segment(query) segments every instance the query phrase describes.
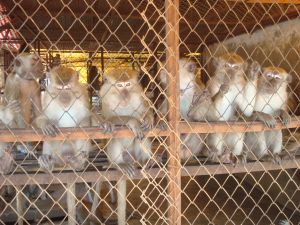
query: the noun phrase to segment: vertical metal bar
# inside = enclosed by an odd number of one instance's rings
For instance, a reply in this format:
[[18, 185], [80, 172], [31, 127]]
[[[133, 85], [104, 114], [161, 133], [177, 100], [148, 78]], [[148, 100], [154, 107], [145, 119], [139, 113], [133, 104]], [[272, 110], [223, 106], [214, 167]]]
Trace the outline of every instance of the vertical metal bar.
[[166, 41], [167, 45], [166, 52], [166, 68], [168, 72], [169, 76], [168, 83], [168, 97], [170, 104], [169, 121], [172, 132], [169, 138], [170, 142], [169, 147], [169, 160], [168, 164], [169, 178], [169, 184], [168, 193], [170, 200], [170, 205], [168, 213], [169, 224], [176, 225], [181, 225], [181, 167], [179, 155], [180, 140], [178, 139], [179, 135], [179, 121], [180, 117], [179, 110], [179, 0], [165, 0], [166, 20]]
[[76, 225], [76, 199], [75, 194], [76, 196], [75, 189], [75, 183], [67, 183], [67, 198], [68, 216], [68, 225]]
[[18, 215], [18, 219], [17, 224], [19, 225], [23, 225], [24, 223], [23, 218], [24, 214], [25, 200], [25, 199], [22, 192], [22, 186], [17, 186], [16, 189], [17, 194], [16, 199], [16, 207]]

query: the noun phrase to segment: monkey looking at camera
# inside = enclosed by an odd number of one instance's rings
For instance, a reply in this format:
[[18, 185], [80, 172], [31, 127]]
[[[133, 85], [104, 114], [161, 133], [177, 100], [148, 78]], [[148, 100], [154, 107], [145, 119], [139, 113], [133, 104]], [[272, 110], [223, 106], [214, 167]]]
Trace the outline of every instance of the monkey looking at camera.
[[[194, 96], [198, 96], [202, 91], [200, 87], [196, 82], [196, 65], [193, 61], [186, 58], [181, 58], [179, 61], [179, 73], [180, 85], [179, 83], [180, 91], [180, 112], [181, 118], [187, 121], [192, 121], [188, 116], [188, 112]], [[183, 135], [182, 133], [181, 138], [182, 143], [180, 151], [180, 158], [183, 160], [187, 160], [193, 156], [197, 156], [201, 151], [203, 146], [203, 142], [204, 136], [200, 134], [193, 134]], [[168, 101], [166, 98], [159, 107], [159, 118], [165, 120], [168, 112]], [[162, 67], [159, 74], [161, 83], [164, 88], [166, 88], [168, 84], [167, 79], [167, 72]], [[160, 120], [158, 126], [158, 127], [162, 129], [166, 129], [166, 123], [162, 120]]]
[[[265, 67], [258, 81], [257, 94], [254, 109], [253, 118], [264, 122], [268, 127], [273, 128], [276, 124], [275, 118], [278, 117], [285, 126], [290, 122], [290, 117], [287, 112], [287, 103], [288, 95], [287, 88], [292, 79], [292, 78], [284, 69], [277, 67]], [[281, 159], [279, 155], [282, 149], [282, 130], [269, 130], [271, 131], [255, 132], [246, 133], [246, 146], [248, 151], [254, 153], [255, 156], [252, 155], [248, 156], [252, 159], [260, 159], [270, 154], [275, 163], [280, 163]]]
[[[217, 95], [218, 97], [214, 99], [213, 107], [214, 113], [213, 117], [216, 117], [216, 121], [232, 121], [236, 120], [237, 115], [243, 118], [244, 116], [248, 117], [252, 115], [254, 108], [255, 98], [257, 87], [257, 75], [260, 70], [260, 66], [257, 62], [253, 62], [250, 66], [238, 55], [233, 53], [228, 53], [214, 59], [213, 62], [216, 69], [213, 77], [208, 82], [207, 88], [210, 96], [216, 96], [221, 90], [221, 95]], [[210, 149], [208, 155], [214, 161], [220, 161], [224, 163], [246, 162], [245, 156], [243, 153], [244, 137], [244, 133], [229, 133], [225, 134], [221, 133], [216, 133], [208, 135], [207, 142]]]
[[[74, 70], [70, 68], [62, 66], [58, 66], [51, 69], [48, 75], [50, 78], [50, 83], [47, 87], [43, 97], [43, 114], [37, 118], [36, 123], [39, 128], [41, 128], [44, 134], [53, 135], [57, 134], [58, 130], [57, 127], [86, 127], [90, 126], [93, 115], [90, 109], [87, 90], [84, 86], [79, 83], [79, 74]], [[76, 170], [82, 170], [86, 164], [91, 145], [90, 140], [67, 140], [63, 141], [44, 141], [43, 146], [43, 153], [39, 160], [40, 167], [51, 172], [55, 165], [67, 165]]]
[[[106, 74], [103, 85], [100, 90], [100, 96], [102, 100], [102, 112], [104, 119], [109, 121], [116, 125], [125, 125], [134, 132], [135, 137], [131, 138], [114, 138], [108, 143], [107, 150], [108, 158], [112, 166], [120, 170], [125, 174], [131, 177], [134, 177], [136, 172], [136, 164], [147, 167], [152, 166], [155, 161], [153, 158], [151, 150], [151, 140], [148, 138], [144, 138], [144, 132], [152, 128], [154, 119], [152, 111], [150, 107], [149, 100], [147, 99], [141, 86], [138, 82], [138, 77], [139, 71], [130, 69], [113, 69]], [[122, 179], [118, 181], [118, 225], [126, 224], [126, 180]]]

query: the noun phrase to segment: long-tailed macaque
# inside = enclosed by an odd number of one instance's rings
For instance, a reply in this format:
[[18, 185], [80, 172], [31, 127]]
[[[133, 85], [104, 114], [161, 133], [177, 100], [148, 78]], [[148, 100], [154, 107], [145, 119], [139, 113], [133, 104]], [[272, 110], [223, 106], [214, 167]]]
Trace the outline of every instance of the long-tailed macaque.
[[[20, 111], [20, 106], [19, 102], [15, 101], [11, 101], [13, 102], [9, 102], [6, 106], [4, 105], [0, 105], [0, 119], [2, 123], [0, 126], [1, 129], [7, 127], [5, 126], [10, 126], [16, 116]], [[14, 160], [12, 155], [11, 152], [11, 145], [8, 143], [0, 142], [0, 174], [6, 174], [10, 173], [13, 168], [13, 164]]]
[[[194, 96], [199, 95], [202, 91], [200, 86], [196, 82], [196, 64], [191, 60], [185, 58], [181, 58], [179, 61], [180, 95], [180, 112], [181, 118], [187, 121], [191, 121], [187, 114], [191, 104]], [[182, 144], [180, 151], [180, 157], [182, 160], [186, 160], [193, 156], [197, 156], [201, 152], [203, 145], [203, 140], [204, 136], [199, 134], [190, 134], [186, 135], [181, 135]], [[168, 106], [168, 101], [166, 98], [159, 107], [159, 116], [161, 120], [158, 126], [162, 129], [166, 129], [166, 124], [163, 120], [167, 120]], [[162, 68], [160, 71], [160, 79], [163, 87], [166, 88], [168, 84], [167, 81], [167, 72]]]
[[[106, 74], [104, 83], [100, 90], [100, 96], [102, 100], [102, 112], [104, 119], [109, 121], [116, 125], [125, 125], [134, 132], [135, 137], [131, 138], [114, 138], [109, 141], [107, 148], [107, 154], [112, 166], [120, 170], [125, 174], [131, 177], [134, 177], [136, 168], [135, 165], [136, 163], [142, 166], [151, 166], [154, 162], [151, 150], [151, 140], [148, 138], [144, 138], [143, 132], [152, 128], [153, 126], [153, 114], [149, 102], [144, 94], [142, 87], [138, 82], [138, 71], [130, 69], [113, 69]], [[118, 224], [126, 224], [126, 180], [122, 179], [118, 181]]]
[[20, 53], [14, 60], [12, 73], [8, 75], [5, 86], [4, 91], [4, 97], [7, 102], [16, 101], [20, 102], [21, 108], [21, 113], [16, 116], [14, 124], [12, 124], [12, 127], [17, 128], [23, 128], [30, 127], [34, 119], [40, 115], [42, 110], [41, 103], [41, 96], [40, 87], [37, 80], [43, 76], [44, 67], [38, 55], [36, 54], [24, 53]]
[[[272, 128], [275, 126], [276, 122], [275, 118], [278, 117], [284, 125], [288, 124], [290, 120], [290, 116], [288, 114], [286, 109], [287, 105], [288, 93], [287, 91], [288, 83], [291, 82], [292, 78], [284, 69], [277, 67], [267, 67], [264, 68], [261, 76], [258, 81], [258, 89], [255, 103], [254, 108], [253, 118], [257, 120], [263, 121], [268, 127]], [[282, 130], [271, 130], [269, 131], [247, 133], [246, 138], [246, 142], [247, 150], [254, 153], [255, 157], [250, 155], [250, 159], [259, 159], [270, 154], [275, 163], [280, 163], [281, 159], [279, 155], [282, 149]]]
[[[252, 63], [248, 70], [248, 64], [238, 55], [233, 53], [229, 53], [214, 59], [214, 64], [216, 69], [213, 77], [208, 82], [207, 88], [211, 97], [217, 95], [218, 97], [214, 99], [214, 103], [215, 115], [212, 116], [217, 117], [216, 121], [234, 121], [238, 117], [244, 117], [242, 116], [250, 117], [253, 112], [257, 87], [257, 75], [260, 69], [260, 65], [256, 62]], [[237, 158], [239, 161], [246, 162], [246, 158], [243, 154], [244, 137], [244, 133], [229, 133], [225, 134], [221, 133], [216, 133], [208, 135], [207, 144], [210, 149], [209, 156], [214, 161], [220, 161], [226, 163], [235, 163]], [[232, 153], [234, 157], [229, 156]]]
[[[39, 128], [41, 128], [44, 134], [53, 135], [57, 134], [59, 127], [87, 127], [91, 125], [92, 114], [90, 108], [87, 89], [79, 83], [79, 74], [74, 70], [70, 68], [62, 66], [58, 66], [51, 69], [48, 75], [50, 78], [50, 83], [47, 87], [43, 97], [43, 114], [37, 119], [36, 123]], [[43, 146], [43, 153], [39, 159], [39, 163], [42, 168], [48, 171], [52, 171], [55, 165], [67, 165], [76, 170], [82, 170], [86, 164], [91, 145], [90, 140], [67, 140], [63, 141], [44, 141]]]

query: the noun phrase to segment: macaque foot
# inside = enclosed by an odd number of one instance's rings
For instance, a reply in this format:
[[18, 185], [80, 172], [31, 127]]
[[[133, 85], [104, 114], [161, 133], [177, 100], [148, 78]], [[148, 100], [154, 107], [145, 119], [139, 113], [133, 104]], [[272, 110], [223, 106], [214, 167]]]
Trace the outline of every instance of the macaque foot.
[[74, 156], [72, 156], [68, 158], [66, 163], [70, 165], [71, 168], [77, 171], [80, 171], [84, 169], [86, 165], [88, 157], [88, 153], [86, 152], [78, 152], [80, 153]]
[[118, 169], [124, 174], [131, 178], [134, 178], [136, 174], [136, 169], [132, 164], [122, 163], [120, 164], [118, 164]]
[[231, 154], [231, 158], [230, 156], [231, 160], [230, 158], [231, 162], [230, 162], [233, 166], [237, 166], [235, 165], [241, 164], [245, 165], [247, 162], [247, 156], [245, 154], [239, 155], [237, 155]]
[[157, 124], [157, 128], [161, 130], [166, 131], [168, 127], [167, 123], [163, 120], [160, 120]]
[[0, 157], [0, 174], [4, 175], [8, 174], [12, 171], [14, 163], [14, 160], [12, 154], [10, 152], [4, 151], [2, 157]]
[[158, 165], [162, 163], [162, 154], [155, 154], [157, 155], [153, 155], [152, 158], [150, 158], [147, 162], [145, 166], [145, 169], [150, 169], [154, 167], [156, 165]]
[[273, 154], [272, 156], [272, 160], [274, 164], [282, 165], [281, 164], [282, 160], [280, 155], [276, 153], [277, 154]]
[[54, 160], [52, 156], [50, 155], [49, 155], [44, 154], [40, 156], [38, 160], [40, 167], [44, 170], [51, 173], [53, 171], [54, 167]]
[[229, 164], [236, 165], [237, 161], [237, 158], [227, 147], [222, 154], [218, 157], [220, 163]]
[[102, 128], [103, 133], [112, 133], [114, 130], [115, 129], [114, 124], [113, 124], [110, 122], [103, 122], [100, 126], [101, 130]]

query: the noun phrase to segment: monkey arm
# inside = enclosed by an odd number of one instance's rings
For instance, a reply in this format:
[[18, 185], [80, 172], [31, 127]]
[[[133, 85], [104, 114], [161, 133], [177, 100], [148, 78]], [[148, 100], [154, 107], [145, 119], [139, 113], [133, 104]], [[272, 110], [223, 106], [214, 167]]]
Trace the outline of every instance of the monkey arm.
[[249, 80], [245, 85], [241, 93], [240, 92], [238, 96], [236, 99], [236, 103], [238, 107], [244, 116], [245, 115], [246, 117], [250, 117], [252, 114], [254, 110], [254, 106], [256, 98], [257, 89], [257, 85], [255, 81], [254, 82]]

